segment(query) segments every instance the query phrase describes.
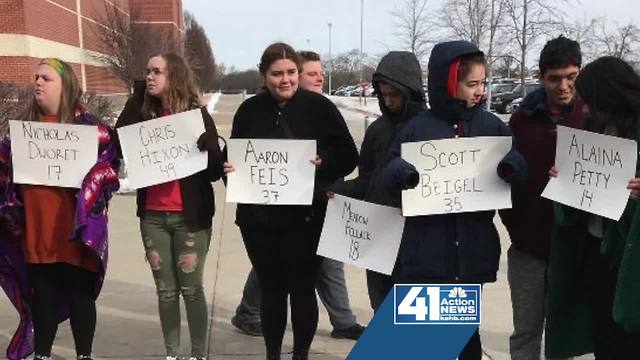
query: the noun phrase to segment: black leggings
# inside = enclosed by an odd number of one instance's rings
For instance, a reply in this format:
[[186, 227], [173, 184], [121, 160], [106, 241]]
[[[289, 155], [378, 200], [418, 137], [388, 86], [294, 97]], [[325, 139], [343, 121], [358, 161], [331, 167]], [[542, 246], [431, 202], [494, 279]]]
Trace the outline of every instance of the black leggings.
[[287, 322], [287, 296], [290, 295], [291, 307], [291, 318], [294, 337], [294, 352], [305, 352], [310, 348], [318, 324], [318, 309], [315, 292], [315, 283], [321, 258], [315, 254], [318, 246], [319, 234], [312, 224], [305, 224], [296, 228], [291, 228], [283, 231], [264, 228], [253, 228], [241, 227], [241, 232], [249, 257], [258, 277], [262, 294], [261, 319], [263, 332], [268, 354], [279, 354]]
[[57, 263], [53, 264], [29, 264], [28, 269], [29, 279], [33, 288], [33, 310], [35, 355], [50, 356], [53, 343], [57, 330], [60, 317], [60, 299], [68, 299], [70, 323], [75, 343], [77, 355], [91, 355], [96, 323], [96, 315], [95, 300], [93, 296], [96, 280], [96, 273], [65, 263]]

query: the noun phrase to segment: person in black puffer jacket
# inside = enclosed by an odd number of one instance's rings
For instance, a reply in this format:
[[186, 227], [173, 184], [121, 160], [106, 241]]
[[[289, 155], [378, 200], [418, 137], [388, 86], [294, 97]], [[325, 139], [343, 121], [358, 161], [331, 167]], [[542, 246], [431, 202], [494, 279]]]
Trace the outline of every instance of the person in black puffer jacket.
[[[259, 280], [262, 297], [260, 316], [267, 350], [267, 358], [273, 360], [280, 359], [281, 347], [287, 320], [287, 296], [291, 298], [291, 318], [294, 335], [293, 359], [306, 360], [317, 327], [318, 309], [315, 292], [315, 282], [321, 259], [316, 253], [327, 205], [326, 192], [329, 186], [355, 169], [358, 157], [357, 149], [345, 123], [336, 106], [329, 100], [320, 94], [298, 88], [300, 61], [294, 49], [284, 43], [274, 43], [263, 52], [259, 69], [264, 79], [266, 90], [242, 103], [234, 117], [231, 138], [292, 139], [316, 140], [318, 153], [315, 159], [309, 159], [316, 167], [314, 195], [312, 205], [272, 205], [238, 204], [236, 218], [249, 257]], [[225, 163], [225, 172], [234, 171], [233, 164]]]
[[[365, 134], [361, 149], [358, 170], [358, 177], [339, 183], [332, 187], [333, 192], [366, 201], [372, 201], [371, 190], [371, 180], [375, 175], [386, 163], [384, 162], [392, 142], [409, 120], [425, 109], [425, 94], [423, 89], [422, 72], [419, 62], [414, 54], [406, 51], [392, 51], [385, 55], [381, 60], [372, 78], [372, 83], [378, 98], [379, 105], [382, 115], [371, 124]], [[391, 277], [377, 272], [366, 270], [367, 285], [372, 309], [377, 310], [393, 285]]]

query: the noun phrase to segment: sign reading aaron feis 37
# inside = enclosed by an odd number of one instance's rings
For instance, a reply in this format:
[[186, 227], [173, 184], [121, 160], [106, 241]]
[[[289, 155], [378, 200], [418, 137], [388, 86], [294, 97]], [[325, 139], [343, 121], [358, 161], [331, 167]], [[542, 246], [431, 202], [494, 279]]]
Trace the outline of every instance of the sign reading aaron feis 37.
[[313, 198], [315, 175], [315, 166], [310, 161], [316, 157], [316, 140], [264, 139], [241, 139], [237, 138], [228, 140], [228, 160], [236, 170], [228, 174], [227, 191], [227, 202], [253, 204], [290, 205], [311, 205]]
[[9, 120], [11, 141], [13, 172], [13, 179], [15, 183], [76, 188], [80, 187], [84, 178], [97, 161], [98, 143], [98, 130], [96, 126], [38, 122]]
[[626, 206], [631, 191], [626, 188], [630, 179], [634, 177], [637, 159], [637, 145], [635, 141], [612, 136], [605, 135], [559, 126], [557, 130], [557, 141], [555, 165], [558, 171], [558, 177], [550, 180], [542, 194], [542, 196], [560, 203], [614, 220], [619, 220]]
[[497, 172], [498, 165], [511, 148], [511, 137], [472, 137], [407, 143], [403, 143], [401, 147], [402, 158], [415, 166], [419, 174], [419, 184], [413, 189], [402, 191], [402, 207], [404, 216], [412, 216], [467, 212], [511, 208], [511, 189], [509, 184], [498, 177]]
[[205, 169], [208, 161], [208, 152], [198, 150], [196, 143], [198, 138], [205, 130], [201, 110], [197, 109], [172, 115], [158, 118], [122, 127], [117, 129], [126, 166], [130, 187], [137, 189], [184, 178]]

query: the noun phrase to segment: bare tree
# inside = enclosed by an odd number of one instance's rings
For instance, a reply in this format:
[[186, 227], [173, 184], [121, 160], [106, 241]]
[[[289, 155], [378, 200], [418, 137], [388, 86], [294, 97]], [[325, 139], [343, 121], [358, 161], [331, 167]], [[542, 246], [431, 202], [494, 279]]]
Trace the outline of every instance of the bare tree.
[[605, 20], [601, 18], [585, 18], [583, 19], [577, 19], [569, 23], [563, 23], [561, 29], [561, 34], [570, 39], [577, 41], [580, 45], [583, 61], [583, 63], [589, 62], [597, 57], [600, 51], [595, 41], [595, 29]]
[[214, 84], [216, 79], [216, 65], [210, 42], [206, 34], [204, 29], [189, 12], [185, 12], [184, 16], [185, 32], [185, 56], [196, 77], [199, 86], [202, 91], [208, 91], [214, 88]]
[[640, 28], [633, 23], [620, 26], [617, 24], [613, 30], [608, 29], [604, 20], [600, 20], [594, 30], [594, 38], [596, 46], [599, 50], [598, 56], [615, 56], [629, 62], [634, 63], [638, 61], [638, 46], [640, 42]]
[[[505, 0], [505, 5], [507, 20], [505, 23], [505, 29], [508, 37], [517, 43], [520, 57], [520, 75], [523, 92], [523, 96], [526, 95], [526, 88], [524, 85], [526, 74], [526, 63], [528, 51], [538, 38], [545, 34], [551, 34], [561, 27], [562, 22], [560, 19], [562, 12], [560, 9], [553, 5], [551, 0]], [[566, 2], [561, 0], [554, 3]]]
[[153, 54], [168, 51], [174, 51], [179, 48], [160, 27], [152, 27], [145, 24], [135, 22], [136, 14], [123, 12], [118, 3], [104, 2], [104, 14], [96, 17], [96, 24], [92, 28], [97, 37], [102, 51], [95, 58], [109, 67], [113, 74], [127, 84], [129, 92], [134, 81], [141, 78], [148, 58]]
[[432, 42], [429, 37], [432, 26], [427, 17], [428, 13], [427, 8], [427, 0], [404, 0], [403, 6], [399, 9], [391, 13], [395, 23], [396, 29], [396, 37], [399, 39], [406, 50], [414, 53], [421, 63], [425, 60], [429, 50], [429, 47]]
[[[496, 48], [496, 37], [504, 20], [505, 10], [505, 0], [445, 0], [440, 11], [440, 19], [441, 26], [449, 31], [458, 38], [470, 41], [480, 48], [485, 50], [488, 61], [487, 77], [491, 80], [493, 64], [499, 57], [494, 56]], [[490, 98], [491, 87], [488, 88]]]

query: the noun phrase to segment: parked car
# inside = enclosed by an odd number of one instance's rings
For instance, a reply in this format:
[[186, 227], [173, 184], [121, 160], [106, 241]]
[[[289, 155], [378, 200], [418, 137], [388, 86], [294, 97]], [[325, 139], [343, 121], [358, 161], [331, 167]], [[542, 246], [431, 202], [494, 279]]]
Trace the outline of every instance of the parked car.
[[520, 106], [523, 99], [522, 97], [517, 97], [519, 98], [514, 99], [511, 104], [511, 108], [512, 112], [515, 112]]
[[[511, 92], [501, 94], [501, 95], [492, 96], [492, 100], [491, 107], [499, 113], [505, 114], [509, 114], [513, 112], [512, 104], [513, 100], [517, 98], [522, 97], [523, 93], [523, 89], [522, 84], [516, 85]], [[532, 92], [543, 86], [538, 82], [533, 82], [525, 83], [526, 91], [527, 94]]]

